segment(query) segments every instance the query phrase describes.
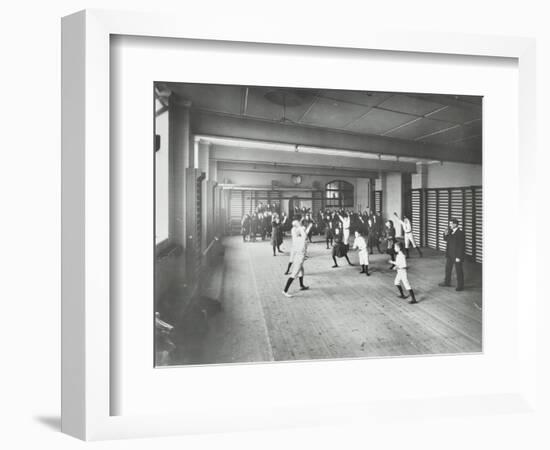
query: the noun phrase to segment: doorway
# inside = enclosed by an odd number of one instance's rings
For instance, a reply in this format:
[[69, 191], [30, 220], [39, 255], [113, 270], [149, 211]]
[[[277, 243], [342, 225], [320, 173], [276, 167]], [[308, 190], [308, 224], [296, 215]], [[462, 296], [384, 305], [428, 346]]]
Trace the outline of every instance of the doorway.
[[298, 196], [294, 196], [289, 199], [288, 206], [288, 214], [290, 218], [292, 218], [296, 215], [301, 213], [299, 213], [301, 206], [301, 204], [299, 199]]

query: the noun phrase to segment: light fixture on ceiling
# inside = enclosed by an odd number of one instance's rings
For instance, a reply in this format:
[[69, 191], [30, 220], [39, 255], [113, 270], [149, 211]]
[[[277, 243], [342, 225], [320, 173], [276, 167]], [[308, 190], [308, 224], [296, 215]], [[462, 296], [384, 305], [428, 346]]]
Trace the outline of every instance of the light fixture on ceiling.
[[277, 88], [267, 91], [263, 96], [270, 102], [277, 105], [282, 106], [283, 110], [282, 118], [278, 120], [281, 123], [296, 123], [296, 122], [286, 117], [287, 107], [294, 107], [302, 105], [307, 99], [312, 97], [312, 94], [305, 90], [299, 89]]

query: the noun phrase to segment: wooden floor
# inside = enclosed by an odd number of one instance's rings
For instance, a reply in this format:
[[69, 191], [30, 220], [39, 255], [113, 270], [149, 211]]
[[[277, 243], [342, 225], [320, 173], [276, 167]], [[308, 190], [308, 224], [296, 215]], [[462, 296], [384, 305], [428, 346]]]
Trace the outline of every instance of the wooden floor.
[[[470, 263], [465, 266], [466, 289], [462, 293], [450, 288], [437, 287], [443, 278], [445, 260], [441, 253], [425, 249], [423, 259], [411, 251], [409, 279], [420, 303], [415, 306], [398, 297], [393, 282], [396, 272], [389, 270], [388, 255], [371, 255], [371, 276], [360, 275], [358, 266], [349, 267], [344, 260], [339, 260], [340, 268], [332, 268], [330, 254], [321, 238], [309, 245], [305, 281], [311, 290], [299, 291], [298, 279], [290, 288], [293, 298], [285, 298], [281, 292], [287, 277], [283, 275], [288, 261], [288, 251], [273, 258], [269, 241], [244, 243], [240, 237], [229, 237], [224, 240], [225, 256], [218, 294], [224, 310], [208, 320], [208, 331], [189, 347], [194, 352], [181, 354], [172, 364], [198, 364], [296, 360], [478, 352], [482, 351], [481, 265]], [[357, 252], [350, 252], [350, 258], [353, 264], [358, 264]], [[282, 246], [286, 251], [291, 246], [287, 238]]]

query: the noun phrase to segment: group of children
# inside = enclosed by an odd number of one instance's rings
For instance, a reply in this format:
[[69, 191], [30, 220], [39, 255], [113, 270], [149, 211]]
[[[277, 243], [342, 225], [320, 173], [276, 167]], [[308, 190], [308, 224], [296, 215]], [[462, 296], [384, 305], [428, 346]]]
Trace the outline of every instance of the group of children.
[[[383, 240], [386, 245], [386, 251], [390, 257], [389, 263], [391, 268], [397, 272], [394, 283], [398, 290], [400, 297], [404, 299], [411, 297], [410, 304], [418, 303], [407, 276], [407, 261], [409, 244], [417, 249], [421, 257], [422, 253], [414, 241], [410, 220], [405, 216], [402, 220], [395, 214], [403, 227], [405, 235], [405, 245], [396, 239], [395, 229], [391, 220], [386, 222], [387, 231]], [[293, 219], [291, 228], [292, 244], [289, 263], [285, 275], [290, 275], [283, 291], [283, 295], [291, 297], [288, 291], [294, 279], [298, 277], [300, 281], [300, 288], [304, 290], [309, 288], [303, 284], [304, 270], [304, 263], [307, 256], [307, 243], [309, 234], [313, 224], [303, 220]], [[333, 268], [338, 267], [337, 258], [345, 258], [349, 265], [353, 265], [348, 257], [351, 219], [349, 215], [336, 213], [341, 225], [333, 226], [334, 216], [327, 216], [327, 230], [331, 230], [331, 236]], [[360, 273], [370, 277], [369, 266], [369, 247], [369, 234], [364, 232], [361, 228], [355, 228], [355, 237], [352, 249], [358, 251], [359, 261], [361, 268]], [[376, 247], [381, 254], [380, 245], [382, 241], [377, 234]], [[329, 249], [329, 240], [327, 236], [327, 249]], [[372, 234], [375, 228], [371, 226]], [[404, 293], [403, 287], [409, 294]]]
[[276, 218], [278, 218], [280, 223], [283, 219], [286, 224], [286, 217], [280, 218], [278, 212], [270, 210], [259, 211], [249, 214], [244, 215], [241, 221], [241, 231], [243, 242], [254, 242], [259, 236], [263, 242], [264, 239], [273, 237], [273, 224]]

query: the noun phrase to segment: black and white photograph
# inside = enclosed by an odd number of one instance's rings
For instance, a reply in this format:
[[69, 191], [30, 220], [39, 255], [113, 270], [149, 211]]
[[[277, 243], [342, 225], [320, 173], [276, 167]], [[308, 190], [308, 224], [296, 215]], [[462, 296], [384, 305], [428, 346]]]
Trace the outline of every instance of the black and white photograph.
[[483, 189], [482, 184], [482, 97], [453, 94], [436, 94], [156, 82], [154, 88], [155, 230], [155, 366], [169, 366], [472, 353], [482, 352]]

